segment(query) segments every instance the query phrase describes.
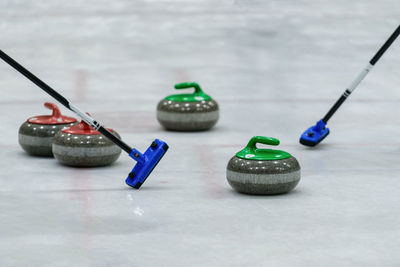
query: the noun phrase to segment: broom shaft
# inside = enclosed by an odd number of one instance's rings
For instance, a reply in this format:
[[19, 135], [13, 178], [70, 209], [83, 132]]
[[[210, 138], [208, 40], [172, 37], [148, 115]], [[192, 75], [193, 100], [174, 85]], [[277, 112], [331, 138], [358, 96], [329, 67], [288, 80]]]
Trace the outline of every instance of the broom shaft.
[[400, 24], [388, 39], [369, 62], [367, 66], [362, 70], [356, 78], [344, 92], [331, 108], [322, 120], [326, 123], [328, 122], [328, 121], [349, 96], [356, 88], [370, 71], [377, 62], [386, 51], [400, 34]]
[[7, 63], [35, 84], [54, 98], [67, 108], [75, 113], [83, 119], [87, 123], [94, 128], [129, 154], [132, 150], [132, 148], [115, 136], [91, 117], [86, 114], [80, 110], [72, 104], [64, 97], [56, 91], [25, 68], [1, 50], [0, 51], [0, 57]]

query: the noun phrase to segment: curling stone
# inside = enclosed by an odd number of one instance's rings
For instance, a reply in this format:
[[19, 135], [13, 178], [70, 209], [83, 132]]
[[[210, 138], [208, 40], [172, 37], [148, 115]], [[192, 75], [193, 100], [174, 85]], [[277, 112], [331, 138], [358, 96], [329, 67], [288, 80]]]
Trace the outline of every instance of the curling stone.
[[157, 107], [157, 118], [161, 125], [169, 130], [184, 131], [196, 131], [207, 130], [214, 126], [218, 120], [219, 116], [219, 108], [217, 102], [208, 95], [204, 93], [199, 85], [193, 82], [176, 84], [174, 88], [179, 89], [193, 88], [196, 90], [191, 94], [180, 94], [170, 95], [160, 101]]
[[247, 194], [266, 195], [280, 194], [288, 192], [295, 188], [300, 180], [300, 166], [297, 160], [287, 152], [278, 150], [257, 148], [255, 144], [259, 143], [277, 146], [281, 142], [274, 138], [259, 136], [254, 136], [249, 142], [246, 147], [230, 159], [227, 166], [227, 179], [229, 183], [236, 191]]
[[19, 143], [24, 150], [28, 153], [32, 155], [42, 156], [46, 156], [50, 157], [53, 156], [52, 149], [52, 142], [54, 135], [62, 129], [69, 127], [77, 123], [76, 119], [71, 117], [63, 116], [59, 109], [56, 105], [52, 103], [46, 102], [44, 106], [52, 110], [52, 115], [44, 115], [36, 116], [28, 118], [26, 122], [23, 123], [19, 129]]
[[[55, 157], [61, 164], [78, 167], [91, 167], [108, 165], [117, 160], [121, 153], [121, 149], [95, 129], [82, 120], [80, 123], [68, 128], [62, 130], [54, 136], [52, 150]], [[120, 138], [119, 134], [111, 129], [107, 129], [117, 137]]]

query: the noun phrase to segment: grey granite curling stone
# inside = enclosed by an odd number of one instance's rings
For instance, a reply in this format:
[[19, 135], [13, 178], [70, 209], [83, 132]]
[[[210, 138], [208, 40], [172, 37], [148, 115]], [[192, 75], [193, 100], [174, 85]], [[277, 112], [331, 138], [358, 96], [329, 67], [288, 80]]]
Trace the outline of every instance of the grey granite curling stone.
[[53, 156], [52, 149], [52, 142], [54, 135], [62, 129], [69, 127], [77, 123], [76, 119], [71, 117], [63, 116], [60, 111], [56, 105], [52, 103], [46, 102], [44, 106], [52, 110], [52, 115], [43, 115], [31, 117], [25, 122], [20, 126], [18, 135], [19, 143], [24, 150], [28, 153], [32, 155], [41, 156], [45, 156], [49, 157]]
[[270, 145], [279, 145], [279, 140], [272, 138], [260, 136], [256, 136], [251, 139], [246, 147], [230, 159], [227, 166], [227, 179], [229, 183], [236, 191], [247, 194], [266, 195], [280, 194], [289, 192], [300, 182], [300, 166], [296, 158], [292, 156], [288, 153], [283, 151], [270, 149], [258, 149], [255, 144], [260, 143]]
[[[111, 164], [119, 158], [121, 151], [121, 149], [108, 139], [83, 121], [80, 122], [80, 123], [69, 128], [61, 130], [54, 136], [52, 150], [55, 157], [61, 164], [78, 167], [88, 167], [103, 166]], [[111, 129], [108, 129], [116, 136], [120, 138], [119, 134]]]
[[157, 107], [157, 118], [161, 125], [169, 130], [184, 131], [198, 131], [207, 130], [213, 127], [217, 123], [219, 116], [219, 108], [217, 102], [208, 95], [204, 93], [198, 84], [193, 82], [185, 83], [176, 84], [174, 88], [179, 89], [193, 88], [196, 90], [191, 94], [180, 94], [170, 95], [160, 101]]

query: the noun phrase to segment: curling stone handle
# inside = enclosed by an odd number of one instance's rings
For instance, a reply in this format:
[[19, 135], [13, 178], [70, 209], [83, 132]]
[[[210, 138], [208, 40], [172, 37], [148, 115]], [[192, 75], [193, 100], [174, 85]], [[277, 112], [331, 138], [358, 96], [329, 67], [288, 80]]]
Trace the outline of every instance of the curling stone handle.
[[89, 124], [87, 124], [84, 120], [81, 120], [80, 124], [79, 122], [79, 125], [84, 132], [90, 132], [91, 130], [91, 128]]
[[194, 94], [203, 94], [203, 92], [199, 84], [195, 82], [183, 82], [185, 83], [180, 83], [175, 85], [174, 87], [178, 90], [183, 89], [194, 88], [195, 90]]
[[278, 139], [270, 137], [260, 136], [255, 136], [251, 138], [246, 147], [247, 148], [253, 150], [257, 149], [256, 144], [259, 143], [263, 144], [268, 145], [276, 146], [280, 144], [280, 142]]
[[62, 116], [60, 111], [57, 105], [53, 103], [49, 102], [45, 102], [44, 105], [47, 108], [53, 111], [52, 113], [52, 117], [59, 118], [63, 117]]

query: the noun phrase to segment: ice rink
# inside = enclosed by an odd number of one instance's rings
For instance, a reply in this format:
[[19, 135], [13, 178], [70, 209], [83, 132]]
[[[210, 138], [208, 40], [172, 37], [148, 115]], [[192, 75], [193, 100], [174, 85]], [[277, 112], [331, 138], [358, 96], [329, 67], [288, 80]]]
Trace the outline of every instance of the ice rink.
[[[400, 40], [396, 41], [329, 123], [331, 133], [318, 147], [310, 149], [299, 144], [300, 134], [323, 116], [349, 84], [399, 24], [400, 4], [398, 0], [366, 1], [270, 0], [188, 1], [130, 0], [100, 1], [55, 1], [1, 0], [0, 5], [0, 48], [52, 86], [82, 110], [90, 112], [99, 122], [118, 131], [125, 142], [144, 152], [154, 138], [165, 140], [171, 148], [140, 190], [131, 189], [123, 182], [135, 163], [124, 151], [115, 165], [99, 168], [72, 168], [61, 165], [54, 159], [30, 157], [20, 148], [17, 136], [19, 126], [30, 116], [50, 113], [42, 104], [47, 101], [57, 102], [2, 61], [0, 65], [0, 170], [0, 266], [246, 266], [400, 266], [400, 260], [400, 104]], [[298, 159], [302, 168], [302, 178], [295, 190], [288, 194], [275, 196], [256, 196], [237, 194], [226, 181], [226, 162], [255, 135], [275, 137], [281, 140], [279, 148], [289, 152]], [[156, 105], [164, 96], [175, 93], [174, 83], [195, 80], [219, 103], [221, 110], [219, 123], [211, 131], [187, 133], [165, 131], [156, 120]], [[63, 113], [77, 117], [60, 105]]]

